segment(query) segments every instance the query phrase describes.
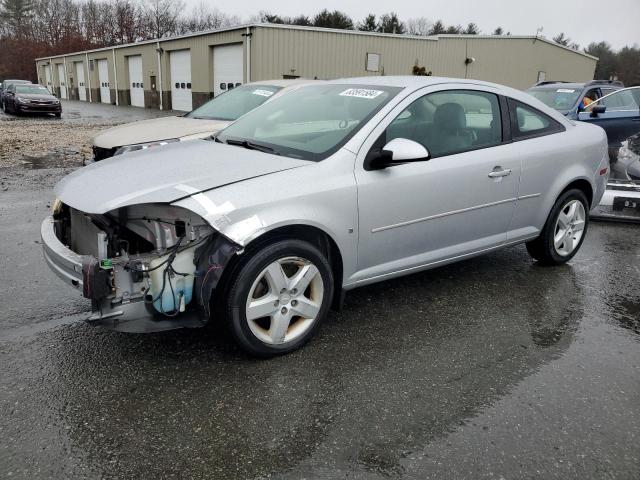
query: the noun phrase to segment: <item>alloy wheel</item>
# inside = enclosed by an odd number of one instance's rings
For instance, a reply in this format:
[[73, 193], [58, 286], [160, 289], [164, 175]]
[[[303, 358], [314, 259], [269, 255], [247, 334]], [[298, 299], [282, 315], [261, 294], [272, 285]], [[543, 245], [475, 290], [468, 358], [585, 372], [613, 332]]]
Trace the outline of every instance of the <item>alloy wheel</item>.
[[580, 243], [583, 235], [586, 221], [586, 214], [584, 206], [579, 200], [570, 200], [561, 210], [555, 225], [553, 241], [555, 250], [560, 256], [567, 256], [571, 254]]
[[298, 257], [286, 257], [272, 262], [260, 272], [250, 289], [246, 304], [246, 318], [252, 333], [261, 341], [268, 344], [283, 344], [291, 342], [305, 334], [312, 326], [320, 312], [324, 296], [324, 283], [318, 268], [309, 260]]

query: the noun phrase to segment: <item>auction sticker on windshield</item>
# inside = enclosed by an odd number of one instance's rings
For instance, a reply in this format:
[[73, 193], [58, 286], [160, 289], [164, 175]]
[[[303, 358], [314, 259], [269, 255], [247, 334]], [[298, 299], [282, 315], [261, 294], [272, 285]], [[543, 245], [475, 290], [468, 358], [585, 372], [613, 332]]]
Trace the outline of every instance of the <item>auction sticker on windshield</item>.
[[558, 88], [557, 93], [575, 93], [575, 90], [571, 89], [559, 89]]
[[272, 96], [274, 92], [268, 90], [258, 89], [257, 89], [252, 92], [252, 93], [256, 95], [265, 96], [263, 97], [268, 97]]
[[348, 89], [339, 94], [341, 96], [345, 96], [363, 98], [371, 99], [375, 98], [384, 92], [379, 90], [363, 89], [359, 89], [351, 88], [353, 89]]

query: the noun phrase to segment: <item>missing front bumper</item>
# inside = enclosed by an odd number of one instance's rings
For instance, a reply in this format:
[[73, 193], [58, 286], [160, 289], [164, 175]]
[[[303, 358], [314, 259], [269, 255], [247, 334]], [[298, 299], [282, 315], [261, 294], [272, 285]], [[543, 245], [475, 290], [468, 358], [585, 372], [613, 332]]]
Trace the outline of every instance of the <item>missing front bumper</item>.
[[95, 278], [87, 273], [96, 270], [97, 260], [93, 256], [76, 254], [60, 241], [56, 233], [56, 222], [53, 217], [47, 217], [41, 225], [41, 236], [45, 260], [53, 272], [68, 285], [82, 292], [85, 298], [91, 299], [93, 312], [87, 320], [89, 323], [113, 330], [132, 333], [148, 333], [183, 328], [195, 328], [204, 326], [209, 321], [211, 296], [230, 258], [241, 249], [223, 236], [215, 235], [196, 250], [197, 270], [195, 277], [195, 285], [196, 299], [191, 308], [174, 316], [159, 314], [144, 296], [115, 298], [101, 294], [95, 297], [96, 291]]

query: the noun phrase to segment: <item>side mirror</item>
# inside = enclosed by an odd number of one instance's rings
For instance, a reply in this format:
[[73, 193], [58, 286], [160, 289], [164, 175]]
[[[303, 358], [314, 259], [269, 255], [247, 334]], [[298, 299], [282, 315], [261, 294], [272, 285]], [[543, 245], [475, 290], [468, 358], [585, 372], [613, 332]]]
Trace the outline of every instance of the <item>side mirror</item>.
[[593, 118], [598, 117], [599, 114], [602, 114], [606, 112], [606, 106], [602, 105], [596, 105], [590, 109], [592, 113], [589, 115]]
[[429, 159], [430, 155], [427, 149], [422, 145], [415, 141], [403, 138], [396, 138], [387, 143], [381, 150], [372, 150], [367, 156], [365, 160], [364, 167], [366, 171], [383, 169], [395, 165], [418, 161], [425, 161]]

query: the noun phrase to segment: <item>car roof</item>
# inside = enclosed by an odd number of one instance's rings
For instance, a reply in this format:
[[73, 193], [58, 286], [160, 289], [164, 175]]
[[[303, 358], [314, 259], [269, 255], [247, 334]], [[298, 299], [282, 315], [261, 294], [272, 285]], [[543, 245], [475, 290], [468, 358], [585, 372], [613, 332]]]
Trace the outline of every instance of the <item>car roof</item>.
[[5, 84], [10, 83], [18, 84], [17, 83], [31, 84], [32, 82], [28, 80], [12, 79], [8, 79], [3, 81]]
[[515, 96], [521, 93], [517, 90], [507, 86], [490, 82], [472, 79], [467, 79], [431, 76], [421, 76], [408, 75], [404, 76], [371, 76], [347, 78], [338, 79], [330, 81], [327, 83], [365, 85], [374, 85], [405, 88], [410, 91], [434, 85], [465, 84], [484, 87], [501, 93], [507, 95]]
[[546, 83], [532, 86], [531, 89], [537, 89], [535, 88], [543, 89], [550, 88], [548, 89], [559, 88], [567, 88], [580, 89], [584, 88], [586, 84], [584, 83], [557, 82], [552, 83]]

